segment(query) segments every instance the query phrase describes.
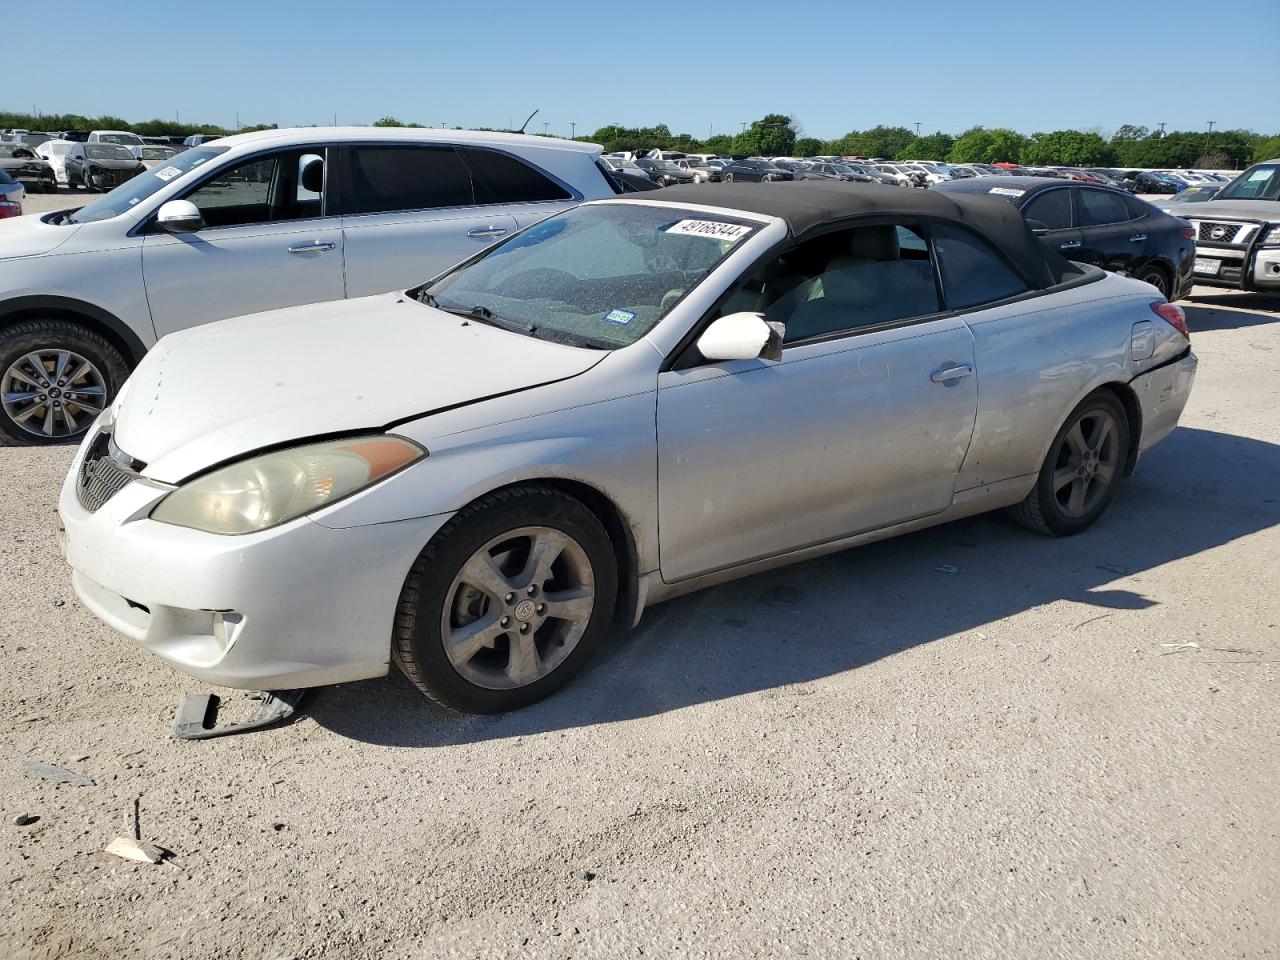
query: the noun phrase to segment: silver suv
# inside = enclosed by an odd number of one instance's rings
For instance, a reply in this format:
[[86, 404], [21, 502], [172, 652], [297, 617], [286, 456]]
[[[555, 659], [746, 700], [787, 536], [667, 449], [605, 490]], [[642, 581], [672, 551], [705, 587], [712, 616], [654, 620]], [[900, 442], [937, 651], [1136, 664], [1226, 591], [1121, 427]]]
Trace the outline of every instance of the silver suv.
[[1251, 166], [1208, 202], [1179, 204], [1175, 201], [1164, 208], [1171, 213], [1191, 221], [1196, 231], [1195, 283], [1251, 291], [1280, 291], [1280, 159], [1273, 159]]
[[522, 227], [582, 201], [614, 195], [614, 188], [597, 165], [599, 146], [524, 135], [431, 130], [355, 128], [270, 130], [229, 137], [195, 147], [152, 167], [82, 209], [0, 221], [0, 444], [47, 443], [75, 437], [88, 428], [150, 346], [167, 333], [215, 320], [297, 305], [373, 295], [425, 281]]

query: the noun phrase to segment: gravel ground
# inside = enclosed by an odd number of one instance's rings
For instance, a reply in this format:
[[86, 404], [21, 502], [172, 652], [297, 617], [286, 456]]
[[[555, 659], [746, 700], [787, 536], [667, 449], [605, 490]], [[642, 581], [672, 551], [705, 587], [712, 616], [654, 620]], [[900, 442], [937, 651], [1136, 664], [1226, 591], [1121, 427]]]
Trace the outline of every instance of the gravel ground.
[[[1183, 426], [1149, 456], [1102, 522], [1080, 538], [1051, 541], [985, 516], [752, 578], [656, 607], [552, 701], [493, 719], [451, 715], [429, 704], [398, 676], [314, 692], [300, 720], [280, 728], [209, 743], [176, 742], [167, 733], [180, 694], [201, 688], [98, 623], [76, 602], [53, 540], [55, 492], [72, 454], [68, 448], [0, 450], [0, 728], [3, 732], [0, 956], [11, 959], [66, 957], [300, 958], [561, 957], [1261, 958], [1280, 954], [1280, 571], [1280, 380], [1280, 301], [1206, 291], [1187, 305], [1202, 368]], [[112, 838], [132, 836], [135, 808], [140, 837], [174, 853], [164, 865], [125, 863], [100, 852]], [[31, 760], [64, 766], [93, 780], [90, 786], [59, 785], [23, 772]]]

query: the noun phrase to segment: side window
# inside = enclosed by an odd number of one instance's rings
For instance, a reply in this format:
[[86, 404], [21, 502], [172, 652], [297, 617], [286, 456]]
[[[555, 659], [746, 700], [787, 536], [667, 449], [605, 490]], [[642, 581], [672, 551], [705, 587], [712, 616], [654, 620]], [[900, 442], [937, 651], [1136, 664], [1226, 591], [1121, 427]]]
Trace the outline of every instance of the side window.
[[1051, 230], [1066, 229], [1072, 226], [1070, 195], [1069, 190], [1063, 187], [1049, 190], [1034, 198], [1022, 211], [1024, 218], [1029, 221], [1037, 221], [1045, 226], [1039, 228]]
[[936, 225], [930, 229], [939, 263], [946, 303], [949, 309], [963, 309], [997, 301], [1026, 292], [1029, 287], [994, 249], [986, 241], [967, 230], [947, 225]]
[[324, 159], [320, 153], [295, 150], [255, 158], [230, 168], [186, 195], [186, 198], [200, 208], [206, 227], [220, 227], [284, 221], [316, 217], [323, 215]]
[[475, 175], [477, 200], [482, 203], [518, 203], [555, 201], [572, 199], [570, 193], [545, 175], [519, 159], [502, 152], [471, 148], [460, 148]]
[[1121, 196], [1100, 190], [1080, 189], [1077, 194], [1080, 207], [1080, 226], [1085, 227], [1124, 222], [1130, 219], [1129, 210]]
[[475, 199], [470, 170], [452, 147], [425, 147], [391, 146], [387, 147], [355, 147], [348, 152], [344, 198], [345, 213], [360, 214], [440, 208], [474, 205]]
[[719, 311], [721, 315], [741, 311], [762, 312], [767, 320], [785, 324], [785, 344], [933, 314], [942, 309], [923, 231], [919, 226], [883, 225], [857, 227], [813, 238], [753, 269], [733, 288]]
[[249, 161], [232, 168], [204, 184], [186, 197], [200, 209], [206, 226], [216, 227], [266, 222], [271, 220], [270, 201], [272, 184], [279, 164], [278, 155]]

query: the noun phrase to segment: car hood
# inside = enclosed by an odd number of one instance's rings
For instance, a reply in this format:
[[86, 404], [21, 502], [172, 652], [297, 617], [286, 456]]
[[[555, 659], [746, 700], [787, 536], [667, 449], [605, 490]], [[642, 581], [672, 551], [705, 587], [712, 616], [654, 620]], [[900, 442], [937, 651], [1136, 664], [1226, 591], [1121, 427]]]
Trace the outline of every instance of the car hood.
[[127, 160], [114, 158], [106, 159], [90, 158], [83, 162], [104, 169], [133, 169], [139, 165], [139, 161], [132, 159]]
[[48, 253], [64, 243], [76, 233], [81, 225], [50, 225], [34, 215], [0, 220], [0, 260], [36, 256]]
[[1175, 195], [1166, 210], [1178, 216], [1197, 219], [1212, 219], [1216, 217], [1272, 220], [1276, 221], [1280, 220], [1280, 201], [1270, 200], [1216, 200], [1194, 203], [1178, 203]]
[[114, 406], [114, 441], [131, 456], [146, 463], [145, 475], [174, 484], [196, 472], [261, 448], [313, 437], [378, 429], [396, 422], [557, 381], [585, 372], [607, 355], [603, 352], [551, 343], [447, 314], [397, 293], [291, 308], [217, 322], [165, 337], [150, 351], [127, 382]]

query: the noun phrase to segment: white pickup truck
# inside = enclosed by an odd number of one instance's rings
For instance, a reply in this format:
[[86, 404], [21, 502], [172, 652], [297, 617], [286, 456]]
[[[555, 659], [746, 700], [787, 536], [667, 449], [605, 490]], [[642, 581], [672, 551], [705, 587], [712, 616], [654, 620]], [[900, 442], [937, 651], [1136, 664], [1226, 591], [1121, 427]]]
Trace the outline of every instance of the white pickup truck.
[[1199, 284], [1260, 292], [1280, 292], [1280, 158], [1252, 165], [1208, 202], [1178, 204], [1175, 200], [1165, 208], [1170, 212], [1191, 221], [1196, 231], [1195, 282]]

